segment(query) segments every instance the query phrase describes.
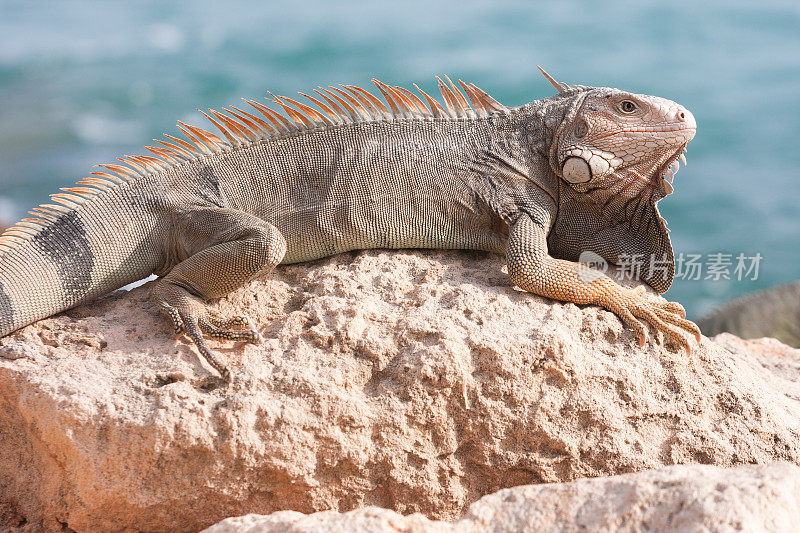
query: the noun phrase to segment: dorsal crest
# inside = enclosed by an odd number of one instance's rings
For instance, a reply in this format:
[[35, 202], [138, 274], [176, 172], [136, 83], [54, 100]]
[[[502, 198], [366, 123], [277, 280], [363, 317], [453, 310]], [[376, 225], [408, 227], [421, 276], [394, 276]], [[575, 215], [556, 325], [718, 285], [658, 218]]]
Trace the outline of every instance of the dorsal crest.
[[537, 65], [537, 67], [545, 78], [550, 82], [560, 95], [565, 95], [574, 91], [584, 91], [592, 88], [582, 85], [572, 85], [562, 82], [556, 80], [541, 67], [542, 66]]
[[24, 219], [0, 234], [0, 252], [13, 249], [18, 242], [30, 240], [48, 226], [97, 195], [142, 177], [158, 173], [170, 167], [259, 143], [329, 127], [377, 121], [480, 118], [485, 118], [494, 113], [507, 113], [508, 109], [475, 85], [457, 80], [467, 97], [444, 75], [446, 82], [437, 77], [444, 106], [416, 86], [420, 97], [403, 87], [391, 86], [373, 78], [373, 82], [386, 103], [368, 91], [353, 85], [319, 87], [313, 91], [319, 98], [300, 92], [300, 96], [306, 98], [319, 109], [285, 96], [277, 96], [269, 92], [267, 100], [281, 111], [252, 100], [242, 99], [252, 108], [250, 112], [235, 106], [214, 110], [200, 111], [222, 135], [221, 137], [201, 128], [178, 121], [178, 128], [185, 138], [164, 134], [164, 139], [153, 139], [161, 146], [144, 146], [152, 155], [128, 155], [118, 158], [120, 164], [97, 165], [104, 171], [90, 172], [91, 176], [77, 182], [77, 187], [62, 188], [63, 193], [50, 195], [53, 203], [43, 204], [29, 212], [33, 217]]

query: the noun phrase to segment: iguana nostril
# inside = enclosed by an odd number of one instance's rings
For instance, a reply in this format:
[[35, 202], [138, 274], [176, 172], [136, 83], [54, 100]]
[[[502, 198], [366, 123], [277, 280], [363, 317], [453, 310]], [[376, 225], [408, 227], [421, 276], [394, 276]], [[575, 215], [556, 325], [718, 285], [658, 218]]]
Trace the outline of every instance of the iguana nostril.
[[697, 125], [694, 115], [688, 110], [684, 108], [680, 108], [676, 116], [679, 121], [683, 123], [683, 127], [687, 129], [696, 129]]

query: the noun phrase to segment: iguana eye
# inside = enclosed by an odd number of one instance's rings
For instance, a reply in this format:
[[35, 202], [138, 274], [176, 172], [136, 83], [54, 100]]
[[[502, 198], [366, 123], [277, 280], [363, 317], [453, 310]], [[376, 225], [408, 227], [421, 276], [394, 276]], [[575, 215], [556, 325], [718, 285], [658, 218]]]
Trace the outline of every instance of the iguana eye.
[[627, 100], [623, 100], [619, 105], [620, 110], [624, 113], [633, 113], [637, 108], [636, 104], [634, 102]]

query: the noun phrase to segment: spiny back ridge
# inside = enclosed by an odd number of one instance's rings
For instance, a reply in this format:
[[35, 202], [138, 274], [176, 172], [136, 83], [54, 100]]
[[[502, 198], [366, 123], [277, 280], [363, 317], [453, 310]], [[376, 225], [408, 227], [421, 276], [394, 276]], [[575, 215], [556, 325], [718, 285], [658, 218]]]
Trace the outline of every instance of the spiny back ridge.
[[444, 76], [446, 83], [437, 77], [445, 107], [414, 84], [422, 98], [402, 87], [388, 85], [376, 79], [371, 79], [387, 103], [369, 92], [354, 85], [319, 87], [313, 91], [319, 98], [300, 92], [302, 96], [318, 107], [321, 111], [288, 97], [270, 94], [267, 100], [281, 108], [286, 116], [256, 101], [243, 99], [256, 114], [234, 106], [222, 109], [224, 113], [211, 109], [207, 112], [199, 110], [221, 133], [224, 139], [206, 130], [178, 121], [178, 127], [186, 139], [164, 134], [164, 139], [153, 139], [161, 146], [144, 146], [155, 156], [129, 155], [117, 158], [122, 164], [102, 164], [103, 172], [90, 172], [91, 176], [78, 181], [75, 187], [62, 188], [63, 193], [50, 195], [53, 203], [42, 204], [28, 212], [33, 217], [23, 219], [0, 235], [0, 254], [12, 250], [21, 242], [29, 240], [80, 205], [101, 193], [142, 177], [158, 173], [172, 166], [265, 141], [323, 128], [363, 122], [388, 121], [399, 119], [439, 119], [484, 118], [493, 113], [506, 113], [508, 109], [472, 83], [457, 81], [466, 94], [466, 98], [448, 76]]

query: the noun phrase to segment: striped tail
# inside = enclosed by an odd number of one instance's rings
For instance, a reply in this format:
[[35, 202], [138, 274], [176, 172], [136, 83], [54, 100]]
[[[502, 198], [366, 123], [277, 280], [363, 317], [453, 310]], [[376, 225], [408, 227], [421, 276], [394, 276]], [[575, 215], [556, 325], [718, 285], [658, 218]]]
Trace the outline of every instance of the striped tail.
[[117, 194], [106, 194], [102, 201], [89, 201], [70, 209], [57, 206], [43, 206], [34, 210], [39, 218], [23, 220], [0, 236], [0, 336], [4, 336], [24, 326], [75, 306], [145, 277], [152, 273], [158, 260], [148, 239], [149, 233], [144, 223], [154, 224], [152, 216], [125, 209], [109, 209], [109, 205], [126, 205]]

